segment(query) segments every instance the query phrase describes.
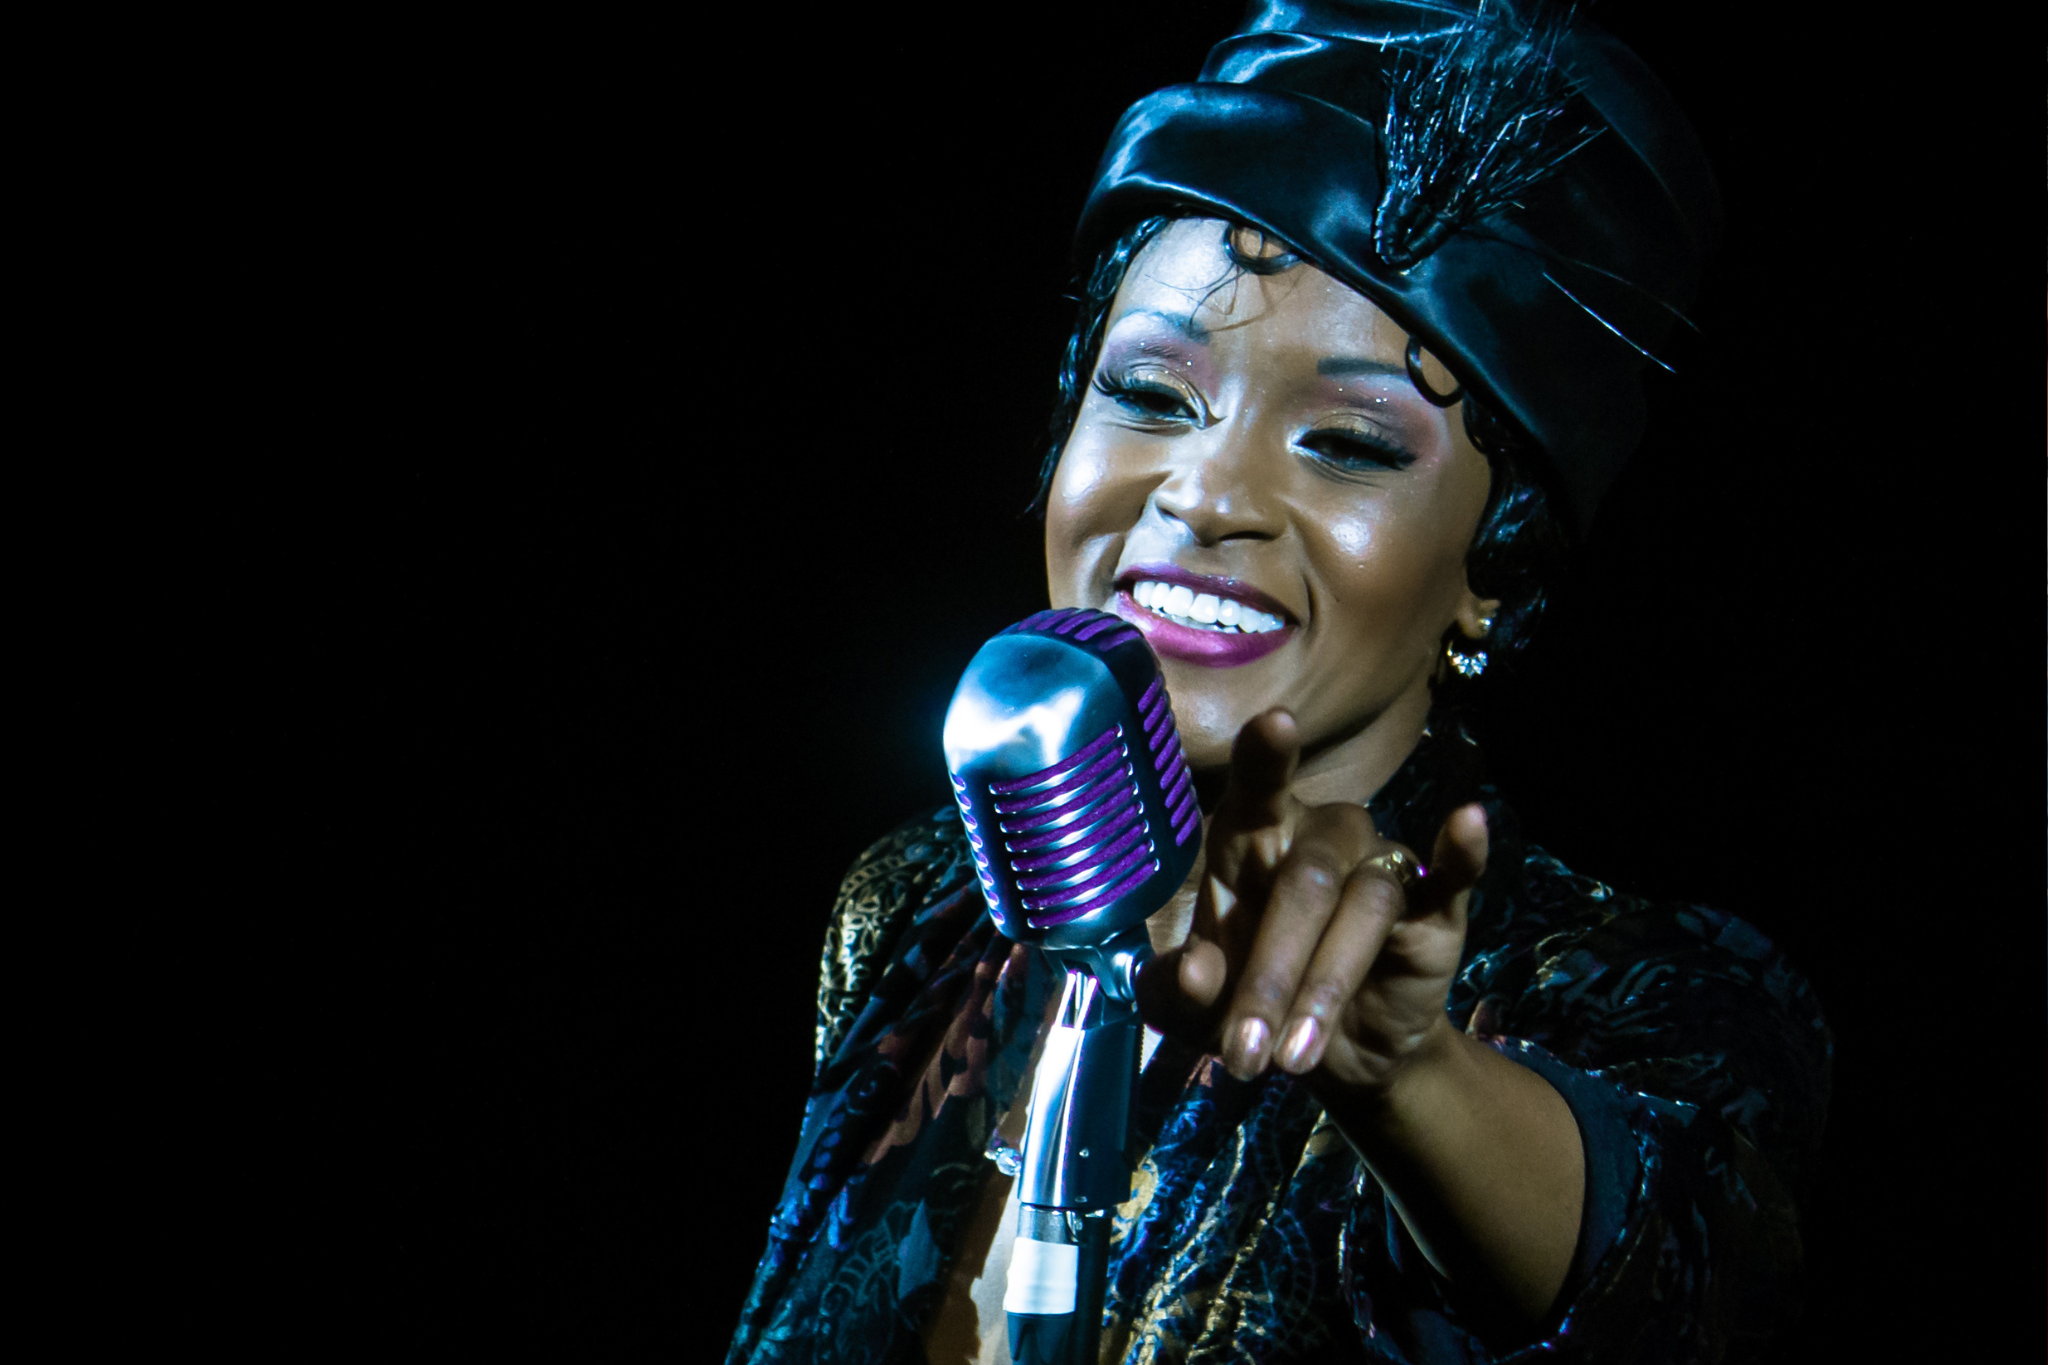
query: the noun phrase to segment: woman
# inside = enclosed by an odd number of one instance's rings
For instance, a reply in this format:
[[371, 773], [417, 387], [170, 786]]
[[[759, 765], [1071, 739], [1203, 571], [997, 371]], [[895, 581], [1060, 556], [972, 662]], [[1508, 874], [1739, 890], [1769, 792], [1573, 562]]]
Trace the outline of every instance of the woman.
[[[1258, 6], [1193, 83], [1141, 100], [1114, 132], [1079, 230], [1091, 274], [1065, 368], [1042, 498], [1052, 604], [1117, 611], [1144, 631], [1160, 659], [1207, 814], [1203, 865], [1149, 926], [1157, 955], [1139, 990], [1155, 1038], [1140, 1081], [1140, 1169], [1116, 1223], [1103, 1358], [1486, 1360], [1550, 1351], [1593, 1361], [1742, 1356], [1784, 1316], [1798, 1270], [1796, 1193], [1824, 1114], [1829, 1038], [1805, 983], [1742, 921], [1694, 907], [1655, 907], [1573, 874], [1521, 837], [1457, 719], [1463, 691], [1527, 639], [1564, 526], [1581, 531], [1642, 426], [1635, 375], [1689, 292], [1716, 225], [1712, 182], [1688, 129], [1643, 67], [1605, 36], [1529, 12], [1378, 0]], [[733, 1348], [734, 1360], [1003, 1358], [1001, 1287], [1014, 1215], [1012, 1181], [986, 1159], [1014, 1143], [1052, 977], [1038, 957], [993, 933], [950, 810], [901, 828], [856, 863], [828, 935], [814, 1092], [793, 1172]]]

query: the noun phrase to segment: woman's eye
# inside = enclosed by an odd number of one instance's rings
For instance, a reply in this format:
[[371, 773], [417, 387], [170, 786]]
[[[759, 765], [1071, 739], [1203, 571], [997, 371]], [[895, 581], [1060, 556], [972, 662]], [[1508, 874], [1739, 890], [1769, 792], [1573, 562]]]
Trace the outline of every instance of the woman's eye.
[[1100, 371], [1093, 384], [1097, 390], [1135, 415], [1148, 422], [1182, 422], [1200, 420], [1195, 405], [1184, 391], [1173, 385], [1136, 376], [1119, 376]]
[[1345, 472], [1364, 472], [1374, 470], [1401, 470], [1412, 464], [1416, 457], [1387, 438], [1373, 434], [1347, 431], [1326, 430], [1309, 433], [1297, 443], [1330, 465]]

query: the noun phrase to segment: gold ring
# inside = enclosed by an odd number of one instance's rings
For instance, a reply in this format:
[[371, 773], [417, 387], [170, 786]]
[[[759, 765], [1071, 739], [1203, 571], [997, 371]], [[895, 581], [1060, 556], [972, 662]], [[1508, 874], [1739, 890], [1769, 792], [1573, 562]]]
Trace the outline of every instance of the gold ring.
[[1412, 855], [1401, 849], [1394, 849], [1364, 861], [1363, 866], [1377, 869], [1392, 876], [1403, 886], [1410, 884], [1419, 873], [1419, 865]]

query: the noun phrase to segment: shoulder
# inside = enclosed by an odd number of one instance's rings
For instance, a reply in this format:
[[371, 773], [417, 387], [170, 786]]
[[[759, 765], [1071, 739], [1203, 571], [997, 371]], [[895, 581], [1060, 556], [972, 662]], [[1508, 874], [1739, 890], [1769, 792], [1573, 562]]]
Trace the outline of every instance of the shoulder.
[[1588, 1010], [1618, 1011], [1712, 983], [1740, 993], [1754, 1008], [1824, 1030], [1821, 1008], [1809, 982], [1762, 931], [1732, 912], [1690, 903], [1657, 901], [1627, 894], [1572, 869], [1542, 847], [1522, 838], [1510, 812], [1500, 808], [1488, 814], [1505, 836], [1495, 842], [1497, 855], [1475, 892], [1465, 981], [1481, 995], [1536, 989], [1570, 998]]
[[921, 906], [956, 889], [971, 874], [971, 861], [957, 811], [951, 805], [906, 821], [860, 853], [842, 880], [823, 947], [819, 984], [816, 1064], [821, 1067], [845, 1031], [901, 932]]
[[1527, 987], [1617, 1020], [1665, 1002], [1706, 1029], [1718, 1023], [1705, 1009], [1709, 998], [1740, 1004], [1747, 1010], [1825, 1033], [1821, 1007], [1809, 982], [1763, 932], [1732, 912], [1690, 903], [1657, 901], [1626, 894], [1570, 869], [1539, 846], [1519, 847], [1512, 876], [1493, 888], [1499, 901], [1486, 914], [1496, 942], [1479, 954], [1497, 971], [1527, 973]]
[[1726, 910], [1629, 896], [1572, 870], [1539, 846], [1510, 840], [1504, 866], [1488, 871], [1461, 982], [1471, 1030], [1534, 1042], [1570, 1065], [1669, 1104], [1679, 1116], [1711, 1113], [1796, 1168], [1810, 1161], [1824, 1122], [1833, 1052], [1832, 1035], [1812, 985], [1758, 928]]
[[939, 883], [950, 883], [966, 873], [967, 845], [957, 810], [950, 805], [906, 821], [862, 851], [843, 878], [834, 918], [870, 916], [887, 913], [887, 908]]

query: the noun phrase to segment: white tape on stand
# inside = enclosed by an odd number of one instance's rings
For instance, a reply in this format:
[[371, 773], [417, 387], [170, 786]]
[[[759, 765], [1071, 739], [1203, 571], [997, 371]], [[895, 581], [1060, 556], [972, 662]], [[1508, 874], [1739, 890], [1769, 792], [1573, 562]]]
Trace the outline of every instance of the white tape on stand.
[[1076, 1246], [1050, 1243], [1019, 1237], [1013, 1246], [1004, 1305], [1006, 1312], [1023, 1314], [1054, 1315], [1072, 1313], [1076, 1308], [1079, 1252]]

